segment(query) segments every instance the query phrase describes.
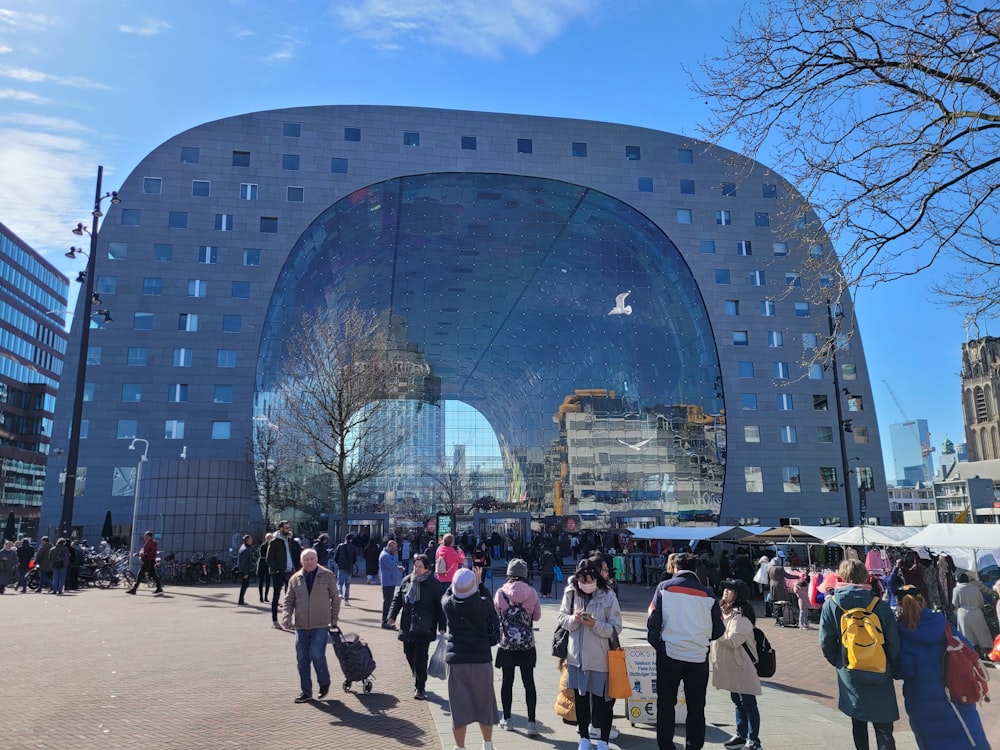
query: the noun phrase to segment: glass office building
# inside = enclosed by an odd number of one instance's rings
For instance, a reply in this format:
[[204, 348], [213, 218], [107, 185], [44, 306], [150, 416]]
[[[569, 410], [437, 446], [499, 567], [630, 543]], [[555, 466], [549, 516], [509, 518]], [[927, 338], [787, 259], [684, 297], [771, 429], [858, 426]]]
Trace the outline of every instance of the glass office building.
[[[354, 510], [388, 512], [406, 498], [433, 508], [441, 496], [440, 466], [456, 473], [469, 503], [486, 496], [507, 508], [542, 515], [632, 511], [677, 522], [846, 522], [848, 500], [858, 518], [858, 487], [868, 488], [864, 516], [888, 517], [877, 427], [859, 333], [839, 338], [836, 389], [831, 371], [812, 360], [830, 330], [825, 299], [840, 280], [835, 253], [792, 186], [761, 164], [690, 138], [623, 125], [536, 117], [395, 107], [329, 106], [259, 112], [200, 125], [157, 147], [124, 182], [101, 230], [97, 285], [117, 323], [90, 336], [102, 355], [86, 374], [94, 395], [80, 457], [89, 481], [74, 522], [86, 530], [103, 519], [106, 505], [128, 516], [137, 496], [138, 524], [175, 537], [178, 550], [225, 547], [256, 510], [252, 478], [245, 456], [255, 417], [270, 419], [290, 338], [308, 335], [303, 317], [357, 305], [391, 327], [394, 354], [410, 385], [394, 392], [382, 415], [404, 439], [394, 461], [351, 497]], [[135, 487], [136, 457], [126, 449], [135, 438], [148, 440], [157, 483]], [[58, 487], [49, 482], [45, 519], [58, 523]], [[56, 434], [67, 434], [69, 403], [57, 412]], [[853, 321], [850, 300], [844, 299], [835, 320]], [[177, 494], [186, 497], [183, 514], [170, 506]], [[148, 512], [146, 498], [160, 498], [157, 512]], [[853, 493], [845, 498], [845, 468]]]

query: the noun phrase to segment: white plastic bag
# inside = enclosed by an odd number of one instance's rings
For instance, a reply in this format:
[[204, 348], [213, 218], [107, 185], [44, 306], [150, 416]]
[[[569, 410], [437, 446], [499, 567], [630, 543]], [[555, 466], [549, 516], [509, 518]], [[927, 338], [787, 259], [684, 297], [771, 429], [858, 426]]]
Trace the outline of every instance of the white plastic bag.
[[439, 635], [437, 641], [436, 647], [430, 658], [427, 671], [428, 676], [440, 679], [446, 679], [446, 663], [445, 659], [446, 647], [445, 640], [443, 635]]

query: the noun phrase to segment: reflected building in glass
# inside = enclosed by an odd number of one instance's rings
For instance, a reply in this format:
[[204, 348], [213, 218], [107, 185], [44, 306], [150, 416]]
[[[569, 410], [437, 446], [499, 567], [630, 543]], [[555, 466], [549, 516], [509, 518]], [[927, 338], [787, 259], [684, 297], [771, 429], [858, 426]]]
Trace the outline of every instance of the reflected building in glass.
[[[888, 517], [878, 434], [860, 335], [842, 336], [834, 363], [820, 362], [817, 353], [830, 331], [825, 300], [840, 284], [840, 270], [828, 240], [793, 188], [761, 164], [690, 138], [623, 125], [537, 117], [394, 107], [330, 106], [253, 113], [197, 126], [156, 148], [121, 185], [122, 205], [111, 207], [100, 236], [99, 276], [115, 293], [115, 328], [92, 332], [105, 357], [87, 376], [95, 385], [89, 433], [80, 450], [91, 490], [102, 499], [78, 502], [78, 525], [100, 524], [107, 504], [131, 509], [135, 465], [126, 448], [133, 436], [150, 440], [149, 456], [194, 499], [172, 529], [184, 549], [216, 527], [253, 523], [252, 477], [239, 476], [255, 417], [272, 418], [290, 336], [308, 336], [303, 317], [356, 305], [378, 317], [389, 330], [398, 377], [380, 414], [383, 428], [403, 437], [390, 465], [350, 499], [356, 512], [389, 512], [406, 499], [433, 509], [481, 502], [537, 515], [606, 514], [616, 511], [676, 522], [846, 522], [845, 472], [856, 519], [859, 480], [869, 485], [865, 516]], [[170, 525], [169, 489], [139, 487], [141, 523]], [[58, 491], [49, 486], [45, 518], [57, 523]], [[160, 515], [143, 513], [145, 495], [162, 498]], [[70, 404], [60, 404], [55, 434], [65, 434]], [[854, 321], [849, 299], [843, 299], [835, 321]], [[222, 511], [201, 488], [213, 483]], [[829, 365], [835, 363], [841, 388], [836, 391]]]

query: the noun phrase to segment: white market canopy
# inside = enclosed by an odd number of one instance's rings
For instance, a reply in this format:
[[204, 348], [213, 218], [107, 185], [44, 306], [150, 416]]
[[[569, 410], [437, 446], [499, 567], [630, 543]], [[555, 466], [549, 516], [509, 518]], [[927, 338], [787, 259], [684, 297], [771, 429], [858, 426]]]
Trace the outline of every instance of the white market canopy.
[[862, 525], [844, 529], [825, 540], [827, 544], [850, 545], [903, 546], [906, 541], [919, 531], [920, 527], [892, 526]]
[[741, 543], [770, 545], [789, 544], [825, 544], [829, 538], [844, 531], [843, 527], [831, 526], [794, 525], [767, 528], [739, 539]]
[[992, 524], [957, 524], [939, 523], [929, 525], [906, 540], [906, 547], [959, 547], [989, 550], [1000, 548], [1000, 525]]

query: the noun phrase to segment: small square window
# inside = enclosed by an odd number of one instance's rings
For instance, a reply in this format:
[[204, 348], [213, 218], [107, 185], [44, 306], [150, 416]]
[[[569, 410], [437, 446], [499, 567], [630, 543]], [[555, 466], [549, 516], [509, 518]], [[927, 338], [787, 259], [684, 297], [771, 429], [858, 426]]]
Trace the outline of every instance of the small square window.
[[716, 224], [721, 225], [731, 225], [732, 222], [731, 213], [729, 210], [717, 210], [715, 213]]
[[304, 188], [295, 186], [287, 186], [287, 194], [286, 198], [287, 202], [304, 202]]
[[823, 394], [813, 394], [812, 398], [813, 404], [813, 410], [820, 411], [829, 411], [829, 399], [827, 395]]
[[678, 224], [693, 224], [693, 214], [691, 209], [677, 209], [676, 214]]
[[217, 366], [221, 368], [236, 368], [236, 350], [220, 349], [217, 352]]
[[795, 314], [796, 317], [810, 317], [810, 306], [808, 302], [796, 302], [794, 306]]
[[761, 303], [761, 316], [766, 317], [774, 317], [776, 314], [776, 303], [771, 300], [763, 300]]
[[117, 423], [116, 438], [119, 439], [134, 439], [136, 436], [138, 421], [133, 419], [119, 419]]
[[141, 226], [141, 209], [123, 209], [121, 212], [121, 226]]
[[143, 179], [143, 194], [162, 194], [162, 178], [155, 178], [147, 177]]
[[810, 256], [815, 258], [819, 258], [823, 257], [824, 249], [822, 244], [813, 244], [810, 248]]
[[420, 136], [419, 132], [413, 131], [403, 131], [403, 146], [419, 146], [420, 142]]
[[192, 196], [197, 197], [209, 197], [211, 190], [211, 181], [196, 180], [192, 182]]
[[142, 400], [142, 384], [136, 383], [123, 383], [121, 390], [121, 401], [126, 402], [138, 402]]
[[180, 157], [181, 163], [196, 164], [200, 162], [200, 149], [195, 147], [181, 147], [181, 152]]
[[265, 233], [278, 233], [278, 217], [260, 217], [260, 232]]
[[733, 331], [732, 337], [734, 346], [748, 346], [748, 331]]
[[223, 315], [222, 327], [222, 331], [226, 333], [238, 333], [241, 331], [242, 319], [241, 315]]
[[99, 276], [96, 280], [95, 286], [96, 290], [99, 294], [106, 294], [111, 295], [116, 293], [117, 283], [117, 277], [113, 276]]
[[775, 362], [773, 365], [773, 373], [775, 379], [786, 380], [790, 378], [790, 374], [789, 364], [786, 362]]
[[699, 244], [699, 249], [702, 254], [714, 254], [716, 250], [715, 240], [701, 240]]
[[766, 212], [754, 212], [754, 225], [758, 227], [769, 227], [770, 225], [769, 214]]
[[765, 272], [760, 270], [751, 271], [750, 276], [750, 282], [752, 286], [766, 286], [766, 279]]
[[258, 196], [258, 185], [249, 183], [241, 183], [240, 188], [240, 200], [257, 200]]
[[[796, 493], [801, 492], [801, 479], [799, 467], [782, 467], [783, 481], [783, 491], [787, 493]], [[794, 440], [789, 442], [795, 442]]]
[[173, 350], [172, 361], [173, 366], [178, 367], [191, 367], [193, 358], [193, 350], [188, 348], [178, 348]]
[[727, 197], [731, 197], [736, 195], [736, 184], [731, 182], [723, 182], [721, 188], [721, 194]]
[[178, 320], [178, 331], [195, 332], [198, 330], [198, 314], [180, 313]]
[[218, 247], [214, 246], [200, 246], [198, 253], [198, 262], [204, 264], [216, 264], [218, 261]]
[[300, 155], [296, 154], [282, 154], [282, 158], [281, 162], [283, 170], [295, 171], [300, 169]]
[[625, 152], [626, 160], [633, 161], [637, 161], [641, 159], [641, 150], [639, 146], [631, 146], [625, 145]]
[[173, 259], [173, 246], [165, 244], [154, 244], [153, 253], [153, 258], [155, 262], [171, 262]]
[[127, 351], [127, 366], [146, 366], [147, 362], [148, 352], [147, 348], [143, 347], [129, 347]]
[[203, 280], [192, 279], [188, 281], [187, 292], [187, 296], [192, 297], [205, 297], [207, 294], [207, 281]]
[[752, 245], [751, 241], [747, 240], [742, 240], [737, 242], [737, 256], [748, 256], [752, 255]]
[[720, 268], [722, 269], [716, 269], [715, 274], [716, 283], [719, 284], [727, 285], [731, 283], [730, 278], [730, 269]]
[[84, 386], [83, 397], [83, 401], [88, 402], [92, 402], [94, 399], [95, 387], [95, 383], [85, 383]]
[[248, 299], [250, 296], [250, 283], [245, 281], [231, 281], [231, 295], [233, 298]]
[[167, 401], [171, 403], [180, 403], [188, 401], [188, 392], [189, 388], [188, 384], [170, 384], [168, 387], [168, 396]]
[[159, 296], [162, 292], [162, 279], [154, 277], [147, 277], [143, 279], [142, 290], [142, 294], [148, 296]]
[[745, 491], [748, 493], [764, 493], [763, 478], [763, 472], [762, 467], [755, 466], [744, 467], [745, 481]]
[[857, 380], [857, 366], [854, 364], [841, 364], [841, 377], [845, 380]]
[[833, 442], [833, 428], [829, 426], [817, 426], [817, 443], [829, 444]]
[[770, 184], [766, 183], [762, 185], [762, 198], [769, 199], [775, 199], [777, 196], [777, 191], [776, 184]]
[[694, 180], [687, 179], [683, 179], [679, 181], [679, 189], [681, 194], [694, 195], [696, 191], [695, 190], [695, 184]]
[[869, 433], [867, 427], [857, 426], [853, 428], [854, 443], [859, 444], [869, 444]]
[[801, 287], [801, 281], [798, 273], [794, 272], [786, 272], [785, 275], [785, 281], [786, 285], [796, 287]]
[[779, 410], [793, 410], [793, 398], [792, 394], [783, 393], [777, 395], [777, 405]]
[[787, 256], [788, 252], [788, 246], [786, 242], [774, 242], [772, 245], [773, 255], [778, 257], [782, 257]]
[[133, 330], [152, 330], [153, 326], [153, 313], [138, 312], [134, 313], [133, 324]]
[[187, 228], [188, 224], [188, 213], [181, 211], [170, 211], [168, 215], [168, 228]]
[[571, 148], [571, 152], [573, 157], [587, 157], [587, 143], [581, 142], [573, 142]]
[[230, 439], [231, 431], [231, 422], [227, 421], [213, 421], [211, 431], [211, 439], [216, 440], [226, 440]]
[[98, 366], [101, 364], [102, 354], [102, 347], [98, 346], [88, 346], [87, 355], [87, 360], [86, 364], [89, 366]]
[[256, 248], [244, 248], [243, 253], [243, 266], [261, 266], [261, 250]]
[[301, 124], [294, 122], [283, 122], [283, 136], [290, 137], [301, 137]]
[[822, 288], [829, 288], [833, 286], [833, 278], [829, 275], [821, 275], [819, 278], [819, 286]]
[[740, 361], [738, 364], [738, 377], [743, 378], [754, 378], [754, 366], [752, 361]]
[[652, 178], [637, 178], [639, 192], [653, 192], [653, 182]]
[[744, 425], [744, 442], [751, 443], [760, 443], [760, 433], [759, 426], [755, 425]]
[[232, 153], [232, 166], [237, 167], [250, 167], [250, 151], [238, 151], [234, 150]]
[[108, 242], [107, 259], [110, 260], [123, 260], [127, 258], [128, 244], [123, 242]]
[[741, 395], [741, 408], [744, 410], [756, 410], [758, 402], [757, 399], [757, 394], [753, 393], [745, 393]]
[[678, 149], [677, 153], [678, 159], [678, 163], [693, 163], [693, 151], [690, 149]]
[[361, 128], [355, 127], [345, 127], [344, 132], [344, 141], [355, 142], [361, 142]]
[[218, 384], [214, 386], [213, 403], [232, 403], [233, 401], [234, 386], [227, 384]]
[[532, 139], [518, 138], [517, 141], [517, 153], [524, 154], [533, 154], [533, 143]]
[[859, 395], [848, 394], [847, 399], [848, 411], [855, 412], [859, 412], [864, 410], [863, 405], [863, 397]]
[[185, 425], [184, 421], [178, 420], [166, 420], [164, 424], [164, 439], [184, 439], [184, 429]]
[[807, 374], [809, 379], [818, 380], [823, 380], [823, 369], [822, 365], [818, 364], [809, 364], [807, 368]]
[[466, 150], [477, 150], [477, 138], [474, 136], [461, 136], [461, 149]]
[[824, 493], [839, 492], [839, 485], [836, 468], [831, 467], [819, 467], [820, 485], [820, 491]]
[[348, 174], [348, 158], [333, 157], [331, 160], [331, 173], [340, 174]]
[[817, 334], [813, 333], [802, 333], [802, 344], [804, 349], [809, 349], [817, 347], [818, 339]]
[[779, 348], [783, 347], [783, 335], [781, 331], [769, 331], [767, 336], [768, 340], [768, 346], [772, 348]]
[[786, 425], [780, 428], [781, 440], [782, 443], [791, 444], [797, 442], [797, 431], [795, 426]]
[[739, 315], [739, 300], [724, 300], [724, 314], [728, 316], [735, 316]]

